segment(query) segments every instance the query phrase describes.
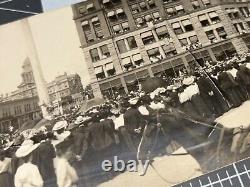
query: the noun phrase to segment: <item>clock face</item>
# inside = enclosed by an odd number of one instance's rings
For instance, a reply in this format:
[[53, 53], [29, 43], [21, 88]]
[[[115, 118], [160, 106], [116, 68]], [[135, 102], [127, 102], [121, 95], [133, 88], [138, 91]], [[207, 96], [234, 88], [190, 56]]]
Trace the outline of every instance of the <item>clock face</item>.
[[41, 13], [42, 11], [42, 7], [41, 0], [0, 0], [0, 24], [3, 24], [18, 20], [24, 18]]

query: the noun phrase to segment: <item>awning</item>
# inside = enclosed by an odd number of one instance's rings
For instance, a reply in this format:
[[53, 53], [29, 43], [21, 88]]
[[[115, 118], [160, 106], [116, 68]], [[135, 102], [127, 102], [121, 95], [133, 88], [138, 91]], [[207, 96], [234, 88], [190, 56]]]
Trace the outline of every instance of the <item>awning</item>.
[[98, 51], [95, 47], [95, 49], [91, 49], [90, 52], [90, 53], [92, 57], [99, 57]]
[[89, 24], [90, 23], [86, 20], [87, 21], [83, 21], [81, 24], [81, 26], [85, 26]]
[[200, 21], [208, 20], [207, 16], [204, 14], [205, 15], [201, 15], [198, 17]]
[[122, 23], [123, 30], [124, 29], [129, 28], [129, 26], [128, 22], [126, 22]]
[[154, 0], [148, 0], [148, 4], [151, 5], [155, 4]]
[[121, 30], [120, 28], [120, 25], [115, 25], [114, 27], [113, 25], [113, 29], [116, 33], [117, 32]]
[[159, 53], [159, 49], [157, 48], [153, 48], [155, 49], [148, 50], [147, 52], [149, 56], [154, 55]]
[[131, 6], [132, 10], [134, 10], [138, 9], [138, 4], [135, 4]]
[[152, 36], [152, 31], [149, 31], [141, 34], [141, 38], [144, 38]]
[[137, 23], [142, 24], [143, 23], [143, 19], [142, 18], [138, 18], [136, 19]]
[[109, 3], [111, 1], [109, 0], [103, 0], [103, 4]]
[[121, 61], [123, 66], [126, 65], [130, 64], [131, 63], [131, 59], [129, 57], [127, 58], [122, 59], [122, 61]]
[[144, 2], [143, 2], [139, 3], [139, 4], [141, 8], [145, 8], [146, 7], [146, 3]]
[[117, 9], [116, 12], [117, 14], [121, 14], [124, 13], [123, 9], [119, 8], [121, 9]]
[[105, 45], [101, 46], [102, 55], [103, 54], [105, 54], [109, 53], [109, 50], [107, 45]]
[[205, 5], [210, 4], [210, 0], [202, 0], [202, 1]]
[[182, 5], [179, 5], [174, 8], [178, 11], [181, 10], [183, 10], [184, 9]]
[[195, 43], [199, 41], [197, 36], [195, 35], [190, 37], [189, 38], [189, 39], [191, 43]]
[[145, 18], [146, 21], [151, 21], [152, 19], [151, 15], [146, 15]]
[[174, 23], [172, 25], [173, 29], [176, 29], [181, 27], [179, 22]]
[[142, 59], [141, 54], [135, 54], [137, 55], [133, 55], [133, 59], [135, 62], [141, 60]]
[[191, 21], [188, 19], [182, 21], [183, 26], [192, 25]]
[[89, 3], [86, 7], [87, 10], [93, 8], [94, 6], [92, 2], [90, 5]]
[[156, 33], [159, 35], [163, 35], [168, 33], [168, 31], [166, 27], [167, 26], [161, 26], [163, 27], [156, 28]]
[[157, 19], [158, 18], [160, 18], [160, 16], [159, 12], [155, 12], [154, 14], [153, 12], [153, 17]]
[[192, 4], [197, 7], [200, 6], [199, 2], [197, 1], [193, 1]]
[[95, 74], [99, 74], [103, 72], [103, 67], [101, 66], [97, 67], [95, 69]]
[[112, 12], [108, 12], [107, 17], [111, 17], [115, 15], [114, 11], [110, 11]]
[[169, 13], [173, 13], [174, 11], [174, 9], [172, 8], [167, 8], [167, 12]]
[[175, 49], [174, 45], [172, 44], [168, 44], [170, 45], [165, 45], [163, 46], [163, 50], [166, 52], [174, 51]]
[[229, 13], [233, 12], [234, 9], [230, 8], [228, 8], [225, 10]]
[[211, 12], [207, 14], [210, 16], [208, 17], [213, 18], [218, 17], [218, 14], [215, 12]]
[[99, 18], [97, 17], [93, 17], [95, 18], [91, 18], [93, 19], [90, 21], [95, 22], [99, 21]]
[[115, 69], [114, 68], [114, 67], [113, 63], [110, 63], [106, 64], [106, 69], [107, 71]]

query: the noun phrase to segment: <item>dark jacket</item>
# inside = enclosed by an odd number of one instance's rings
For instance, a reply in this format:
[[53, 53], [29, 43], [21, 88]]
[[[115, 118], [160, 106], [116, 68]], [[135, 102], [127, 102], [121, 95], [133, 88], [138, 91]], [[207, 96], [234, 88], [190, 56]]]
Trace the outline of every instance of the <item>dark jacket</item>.
[[137, 108], [130, 108], [125, 112], [124, 117], [124, 125], [129, 133], [134, 133], [134, 130], [144, 126], [144, 122], [142, 114], [139, 112]]
[[250, 83], [250, 71], [247, 67], [243, 66], [240, 66], [240, 68], [237, 73], [236, 75], [237, 81], [240, 83], [238, 84], [245, 85], [249, 85]]

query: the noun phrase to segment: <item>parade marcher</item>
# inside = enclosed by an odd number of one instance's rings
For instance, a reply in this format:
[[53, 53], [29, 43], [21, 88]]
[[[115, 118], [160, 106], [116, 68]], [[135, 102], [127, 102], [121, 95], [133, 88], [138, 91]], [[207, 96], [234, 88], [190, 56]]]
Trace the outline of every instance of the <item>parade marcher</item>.
[[233, 107], [237, 107], [241, 104], [243, 99], [239, 89], [238, 90], [238, 85], [236, 81], [234, 79], [232, 75], [224, 70], [218, 76], [218, 82], [223, 91], [223, 92], [230, 103]]
[[238, 66], [236, 64], [236, 68], [238, 71], [236, 75], [236, 79], [241, 87], [242, 87], [242, 89], [246, 91], [247, 95], [246, 96], [249, 100], [250, 96], [250, 69], [249, 69], [246, 67], [242, 65]]
[[22, 144], [20, 148], [16, 151], [16, 156], [19, 158], [23, 158], [25, 163], [20, 166], [17, 170], [15, 175], [14, 184], [15, 182], [15, 187], [43, 187], [43, 180], [41, 175], [36, 165], [32, 164], [32, 152], [38, 148], [40, 144], [39, 143], [35, 144], [34, 144], [32, 140], [25, 140]]
[[138, 110], [137, 108], [137, 104], [139, 100], [139, 98], [132, 98], [129, 100], [130, 108], [125, 112], [124, 117], [124, 125], [127, 131], [128, 135], [126, 138], [126, 143], [130, 151], [135, 153], [137, 152], [137, 148], [139, 144], [142, 131], [144, 127], [145, 123], [145, 122], [142, 115], [141, 114]]
[[7, 155], [7, 150], [1, 150], [0, 153], [0, 186], [3, 187], [14, 187], [13, 178], [11, 177], [13, 177], [11, 173], [11, 157], [10, 159]]
[[197, 79], [197, 81], [196, 81], [200, 91], [200, 95], [205, 103], [208, 109], [208, 110], [204, 111], [208, 114], [217, 116], [221, 115], [224, 111], [223, 106], [220, 104], [224, 102], [222, 96], [217, 93], [218, 91], [213, 84], [209, 78], [204, 75], [200, 75], [200, 73], [198, 73], [197, 75], [196, 73]]

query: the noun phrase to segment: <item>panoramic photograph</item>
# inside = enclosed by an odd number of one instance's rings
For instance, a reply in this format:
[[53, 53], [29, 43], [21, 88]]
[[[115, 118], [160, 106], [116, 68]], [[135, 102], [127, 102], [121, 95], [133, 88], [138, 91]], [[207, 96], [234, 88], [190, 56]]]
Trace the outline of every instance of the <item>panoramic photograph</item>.
[[0, 77], [1, 81], [0, 94], [0, 187], [106, 187], [129, 186], [163, 187], [167, 186], [188, 187], [250, 187], [250, 55], [250, 0], [97, 0], [39, 1], [39, 5], [31, 0], [26, 0], [21, 8], [17, 7], [17, 1], [0, 1]]

